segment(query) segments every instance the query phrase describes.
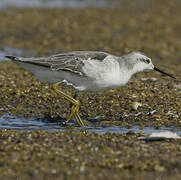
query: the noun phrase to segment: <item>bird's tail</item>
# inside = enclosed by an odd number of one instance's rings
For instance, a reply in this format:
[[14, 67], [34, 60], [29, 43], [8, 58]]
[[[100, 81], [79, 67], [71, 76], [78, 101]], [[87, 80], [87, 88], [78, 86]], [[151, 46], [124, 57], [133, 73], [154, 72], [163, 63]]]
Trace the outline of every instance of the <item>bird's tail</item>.
[[13, 56], [5, 56], [5, 58], [7, 58], [11, 60], [18, 60], [20, 58]]
[[11, 56], [8, 55], [4, 57], [7, 58], [13, 61], [26, 61], [27, 62], [38, 61], [36, 62], [40, 61], [44, 61], [45, 59], [45, 57], [37, 57], [39, 58], [34, 57], [36, 58], [32, 57], [28, 58], [24, 57], [19, 57], [13, 56], [9, 55]]

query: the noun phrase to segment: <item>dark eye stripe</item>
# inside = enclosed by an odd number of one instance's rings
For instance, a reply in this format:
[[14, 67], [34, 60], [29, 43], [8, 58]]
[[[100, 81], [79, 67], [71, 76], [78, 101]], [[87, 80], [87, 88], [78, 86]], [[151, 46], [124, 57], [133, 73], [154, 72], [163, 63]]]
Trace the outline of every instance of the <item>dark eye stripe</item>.
[[150, 63], [150, 60], [148, 59], [140, 58], [139, 60], [144, 62], [148, 64]]

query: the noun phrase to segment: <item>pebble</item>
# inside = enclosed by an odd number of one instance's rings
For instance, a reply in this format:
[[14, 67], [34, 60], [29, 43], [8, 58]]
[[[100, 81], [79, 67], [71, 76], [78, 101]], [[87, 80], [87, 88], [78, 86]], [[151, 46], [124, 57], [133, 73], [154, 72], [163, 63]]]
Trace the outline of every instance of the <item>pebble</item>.
[[175, 133], [174, 133], [170, 131], [163, 131], [161, 132], [155, 132], [150, 134], [145, 137], [141, 137], [138, 139], [141, 139], [151, 141], [155, 141], [169, 139], [181, 139], [181, 137]]
[[153, 82], [157, 81], [157, 78], [153, 77], [151, 78], [141, 78], [142, 81], [155, 81]]
[[142, 106], [142, 104], [138, 102], [133, 102], [132, 107], [134, 110], [138, 110], [138, 107]]

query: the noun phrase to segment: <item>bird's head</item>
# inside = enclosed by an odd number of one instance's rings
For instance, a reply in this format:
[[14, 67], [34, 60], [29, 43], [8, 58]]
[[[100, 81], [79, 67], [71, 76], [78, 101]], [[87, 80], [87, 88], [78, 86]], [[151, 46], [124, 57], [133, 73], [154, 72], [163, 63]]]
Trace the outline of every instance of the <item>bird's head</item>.
[[154, 70], [166, 75], [172, 78], [176, 79], [176, 78], [169, 74], [155, 67], [152, 62], [151, 58], [148, 57], [142, 53], [138, 52], [133, 52], [128, 54], [127, 54], [125, 58], [127, 59], [127, 63], [132, 69], [134, 73], [139, 72], [146, 70]]
[[154, 65], [152, 63], [151, 59], [145, 55], [139, 52], [134, 52], [130, 53], [126, 55], [128, 57], [125, 57], [129, 60], [127, 62], [129, 61], [128, 65], [130, 62], [132, 65], [132, 70], [135, 72], [140, 72], [148, 69], [151, 70], [149, 69], [153, 70], [154, 69]]

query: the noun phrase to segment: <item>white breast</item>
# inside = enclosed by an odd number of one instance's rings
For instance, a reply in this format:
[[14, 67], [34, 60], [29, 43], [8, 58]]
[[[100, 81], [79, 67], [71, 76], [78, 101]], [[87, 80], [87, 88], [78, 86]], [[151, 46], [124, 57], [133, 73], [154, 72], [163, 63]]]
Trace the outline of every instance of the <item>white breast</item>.
[[110, 89], [122, 86], [127, 83], [131, 76], [131, 75], [125, 67], [126, 66], [120, 67], [120, 65], [118, 61], [117, 61], [116, 57], [112, 56], [108, 56], [102, 61], [94, 60], [90, 60], [84, 61], [83, 71], [87, 76], [92, 78], [95, 79], [95, 83], [100, 87]]

